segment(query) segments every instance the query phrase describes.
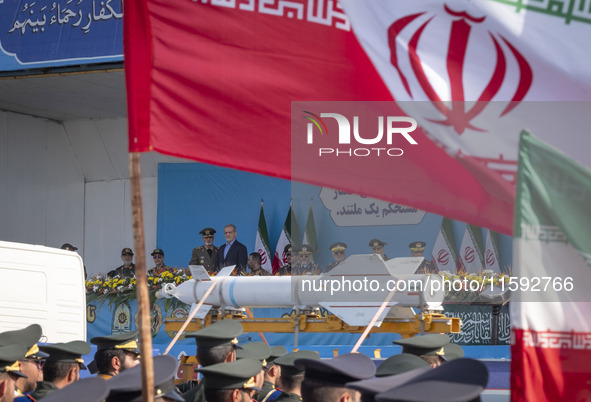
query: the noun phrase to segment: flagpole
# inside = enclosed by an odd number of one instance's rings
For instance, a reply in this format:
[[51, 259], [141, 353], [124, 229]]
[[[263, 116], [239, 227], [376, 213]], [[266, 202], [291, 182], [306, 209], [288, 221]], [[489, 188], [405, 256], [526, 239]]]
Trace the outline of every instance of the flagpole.
[[388, 295], [370, 322], [357, 342], [353, 348], [350, 353], [355, 353], [361, 345], [373, 327], [375, 323], [387, 306], [387, 305], [393, 297], [396, 291], [395, 287]]
[[145, 256], [145, 244], [143, 218], [141, 179], [140, 154], [132, 151], [129, 155], [130, 186], [132, 213], [132, 222], [134, 237], [136, 289], [138, 304], [140, 349], [141, 354], [142, 397], [143, 402], [154, 402], [154, 380], [153, 375], [154, 371], [152, 353], [152, 338], [150, 318], [150, 309]]

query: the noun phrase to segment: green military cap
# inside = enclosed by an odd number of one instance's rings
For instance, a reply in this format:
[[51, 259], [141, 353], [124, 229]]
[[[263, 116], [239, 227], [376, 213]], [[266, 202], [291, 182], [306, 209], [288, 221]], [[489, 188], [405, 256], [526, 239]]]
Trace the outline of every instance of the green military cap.
[[69, 243], [65, 243], [59, 248], [70, 251], [74, 251], [78, 250], [78, 248], [74, 246]]
[[138, 342], [138, 330], [130, 332], [107, 336], [94, 337], [90, 339], [90, 343], [97, 345], [97, 351], [107, 350], [112, 349], [119, 349], [127, 351], [134, 353], [138, 355], [140, 354]]
[[334, 243], [329, 247], [330, 251], [334, 252], [337, 251], [343, 251], [347, 248], [347, 244], [346, 244], [342, 242], [337, 242], [335, 243]]
[[455, 360], [456, 359], [463, 358], [464, 356], [464, 352], [463, 348], [459, 345], [452, 343], [450, 343], [444, 346], [444, 354], [442, 357], [447, 361]]
[[23, 344], [26, 349], [25, 359], [43, 359], [48, 357], [48, 355], [40, 350], [37, 344], [42, 336], [42, 329], [40, 325], [36, 324], [32, 324], [27, 327], [19, 330], [6, 331], [6, 332], [0, 333], [0, 346], [17, 343]]
[[260, 373], [261, 370], [260, 361], [251, 359], [242, 359], [229, 363], [221, 363], [201, 368], [197, 370], [204, 375], [204, 386], [208, 389], [252, 389], [260, 391], [256, 386], [254, 377]]
[[122, 257], [124, 255], [134, 255], [134, 254], [131, 248], [123, 248], [121, 253]]
[[288, 353], [287, 348], [281, 345], [276, 345], [271, 347], [271, 353], [268, 359], [267, 360], [267, 367], [268, 367], [273, 364], [274, 364], [275, 359], [284, 355]]
[[79, 380], [63, 388], [55, 390], [43, 398], [43, 402], [83, 401], [90, 402], [103, 402], [109, 393], [108, 382], [100, 377], [92, 377]]
[[374, 362], [366, 355], [359, 353], [347, 353], [331, 359], [317, 359], [299, 358], [295, 360], [295, 367], [305, 371], [305, 378], [311, 379], [328, 384], [339, 386], [345, 386], [346, 383], [357, 380], [369, 379], [375, 375], [376, 369]]
[[4, 372], [16, 375], [17, 376], [26, 378], [27, 376], [22, 373], [19, 369], [18, 360], [21, 360], [25, 358], [26, 350], [25, 345], [18, 343], [13, 343], [0, 346], [0, 372]]
[[375, 238], [369, 241], [369, 247], [373, 248], [376, 247], [383, 247], [388, 244], [387, 243]]
[[48, 361], [53, 361], [79, 363], [82, 369], [87, 369], [81, 356], [87, 355], [91, 353], [91, 348], [89, 344], [83, 341], [72, 341], [65, 343], [58, 343], [41, 346], [40, 349], [49, 354]]
[[363, 401], [374, 401], [374, 395], [385, 392], [393, 388], [409, 382], [432, 369], [427, 363], [426, 367], [414, 369], [400, 374], [378, 377], [376, 371], [376, 378], [367, 379], [345, 383], [345, 387], [357, 390], [363, 395], [361, 399]]
[[260, 361], [262, 365], [262, 367], [266, 367], [267, 363], [266, 359], [268, 359], [271, 354], [271, 348], [266, 344], [262, 342], [253, 342], [242, 345], [241, 349], [237, 350], [236, 355], [236, 359], [252, 359]]
[[[177, 361], [174, 357], [167, 355], [161, 355], [154, 357], [153, 362], [154, 395], [154, 399], [166, 398], [182, 402], [185, 401], [180, 395], [174, 384], [174, 380], [178, 365]], [[125, 371], [109, 380], [108, 385], [111, 390], [106, 402], [138, 402], [142, 401], [142, 375], [141, 366], [138, 365]]]
[[400, 374], [419, 368], [430, 367], [430, 366], [426, 361], [415, 355], [407, 353], [400, 353], [402, 354], [395, 355], [383, 361], [378, 367], [376, 371], [376, 377], [382, 377]]
[[311, 246], [307, 245], [308, 244], [303, 244], [298, 250], [298, 254], [301, 255], [309, 255], [313, 253]]
[[275, 359], [274, 364], [281, 366], [281, 370], [287, 374], [296, 375], [294, 374], [303, 373], [305, 370], [302, 368], [296, 367], [295, 362], [298, 359], [320, 359], [318, 352], [305, 350], [302, 350], [294, 352], [288, 353]]
[[153, 255], [158, 254], [164, 256], [164, 253], [162, 249], [156, 248], [156, 250], [155, 248], [151, 254], [151, 256], [155, 256]]
[[294, 250], [294, 249], [291, 244], [287, 244], [284, 248], [284, 253], [287, 254], [291, 255]]
[[198, 233], [200, 234], [204, 237], [213, 237], [216, 232], [216, 230], [212, 228], [208, 227], [203, 229]]
[[423, 251], [426, 245], [426, 243], [422, 241], [416, 241], [409, 244], [409, 248], [413, 251]]
[[448, 335], [442, 334], [426, 334], [428, 335], [416, 336], [410, 338], [393, 341], [394, 344], [401, 345], [403, 353], [409, 353], [418, 356], [428, 355], [435, 356], [444, 356], [444, 347], [450, 343], [450, 339]]
[[201, 330], [193, 334], [189, 334], [184, 337], [189, 338], [194, 338], [198, 347], [204, 346], [207, 347], [213, 347], [227, 344], [230, 345], [237, 345], [238, 342], [237, 337], [243, 333], [243, 328], [240, 322], [229, 319], [216, 322], [212, 325]]

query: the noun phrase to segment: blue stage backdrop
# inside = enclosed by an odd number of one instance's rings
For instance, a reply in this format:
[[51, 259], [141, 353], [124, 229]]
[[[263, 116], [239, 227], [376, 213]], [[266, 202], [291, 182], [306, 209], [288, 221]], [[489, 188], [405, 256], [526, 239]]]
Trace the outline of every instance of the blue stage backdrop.
[[[409, 243], [415, 241], [426, 241], [425, 257], [431, 260], [431, 252], [441, 226], [442, 217], [438, 215], [404, 210], [379, 201], [337, 192], [333, 190], [245, 172], [196, 163], [177, 164], [159, 164], [158, 184], [157, 246], [165, 251], [165, 262], [170, 266], [187, 267], [193, 248], [203, 244], [199, 231], [205, 227], [214, 227], [217, 231], [214, 243], [217, 247], [224, 243], [223, 226], [231, 222], [237, 226], [238, 240], [247, 246], [249, 254], [254, 249], [261, 199], [264, 199], [264, 209], [269, 235], [271, 254], [275, 252], [275, 247], [288, 212], [291, 198], [300, 234], [304, 235], [310, 204], [313, 208], [319, 251], [316, 260], [323, 268], [333, 260], [328, 246], [338, 240], [348, 244], [347, 255], [371, 253], [368, 243], [370, 239], [377, 238], [387, 242], [385, 252], [390, 257], [410, 256]], [[500, 235], [499, 256], [503, 269], [511, 265], [512, 251], [511, 238]], [[456, 245], [459, 249], [465, 230], [465, 223], [452, 221]], [[359, 215], [352, 214], [354, 209], [366, 218], [361, 225], [356, 219]], [[483, 241], [487, 231], [482, 230]]]

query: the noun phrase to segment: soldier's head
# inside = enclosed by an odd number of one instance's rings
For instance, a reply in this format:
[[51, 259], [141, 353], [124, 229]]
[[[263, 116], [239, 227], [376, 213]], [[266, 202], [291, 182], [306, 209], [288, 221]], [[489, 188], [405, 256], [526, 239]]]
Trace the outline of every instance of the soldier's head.
[[97, 345], [97, 351], [94, 357], [94, 362], [100, 374], [117, 375], [129, 368], [139, 365], [140, 352], [138, 344], [138, 331], [132, 332], [100, 337], [95, 337], [90, 340], [91, 343]]
[[25, 377], [23, 373], [19, 371], [19, 367], [18, 360], [25, 358], [25, 347], [20, 343], [1, 345], [0, 348], [0, 402], [13, 402], [16, 384], [17, 379]]
[[301, 395], [301, 385], [304, 379], [304, 369], [295, 365], [295, 361], [299, 359], [308, 359], [312, 360], [319, 359], [318, 353], [312, 351], [303, 350], [289, 353], [275, 359], [274, 364], [279, 365], [281, 369], [279, 378], [276, 385], [285, 391]]
[[284, 252], [286, 263], [290, 265], [292, 264], [292, 256], [293, 248], [291, 244], [287, 244], [284, 248]]
[[281, 370], [281, 366], [275, 363], [276, 359], [287, 354], [287, 350], [284, 346], [280, 345], [275, 346], [271, 347], [271, 354], [267, 360], [267, 364], [264, 370], [264, 380], [276, 385], [280, 376]]
[[80, 379], [80, 370], [86, 370], [82, 356], [91, 353], [91, 348], [85, 341], [72, 341], [65, 343], [57, 343], [45, 346], [41, 346], [41, 350], [49, 354], [49, 356], [43, 368], [44, 381], [51, 382], [59, 388], [62, 388]]
[[299, 248], [298, 255], [299, 262], [301, 265], [305, 265], [311, 262], [312, 258], [312, 249], [309, 245], [305, 244], [304, 244]]
[[442, 334], [428, 334], [420, 336], [416, 336], [409, 338], [392, 341], [393, 343], [402, 346], [402, 352], [412, 354], [419, 357], [424, 360], [433, 368], [440, 366], [444, 362], [445, 348], [446, 345], [450, 344], [450, 339], [448, 335]]
[[250, 402], [256, 392], [260, 391], [260, 388], [256, 387], [255, 378], [260, 371], [261, 366], [259, 361], [250, 359], [242, 359], [234, 362], [221, 363], [198, 369], [203, 375], [203, 379], [205, 398], [208, 402]]
[[164, 265], [164, 253], [162, 249], [156, 248], [156, 250], [155, 248], [151, 254], [151, 255], [153, 258], [156, 267], [160, 267]]
[[133, 259], [134, 254], [131, 248], [126, 247], [122, 250], [121, 255], [121, 260], [123, 261], [123, 265], [127, 267], [131, 266]]
[[237, 233], [236, 226], [232, 224], [229, 224], [224, 227], [224, 233], [227, 243], [230, 243], [236, 239], [237, 235]]
[[384, 246], [388, 244], [378, 239], [373, 239], [369, 241], [369, 246], [372, 250], [372, 253], [375, 254], [380, 255], [383, 259], [385, 256]]
[[331, 245], [330, 248], [331, 251], [335, 262], [339, 263], [345, 260], [346, 256], [346, 250], [347, 246], [345, 243], [341, 242], [336, 242]]
[[198, 360], [203, 367], [225, 362], [231, 362], [236, 360], [236, 349], [238, 342], [237, 337], [243, 333], [242, 325], [239, 322], [227, 319], [217, 322], [193, 334], [186, 335], [186, 338], [195, 338], [197, 349], [196, 355]]
[[423, 256], [426, 243], [422, 241], [415, 241], [411, 243], [410, 242], [409, 247], [411, 251], [411, 256], [414, 257], [421, 257]]
[[261, 257], [260, 253], [256, 252], [254, 252], [249, 255], [247, 263], [248, 268], [252, 270], [257, 270], [261, 268], [262, 257]]
[[202, 236], [202, 238], [203, 242], [206, 247], [210, 247], [213, 245], [214, 239], [214, 235], [216, 232], [216, 230], [212, 228], [208, 227], [203, 229], [199, 232]]

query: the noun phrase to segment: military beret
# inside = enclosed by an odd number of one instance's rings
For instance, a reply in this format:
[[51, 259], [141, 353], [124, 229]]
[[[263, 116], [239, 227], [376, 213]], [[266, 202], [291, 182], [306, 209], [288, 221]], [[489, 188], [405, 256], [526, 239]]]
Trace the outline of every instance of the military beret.
[[422, 241], [416, 241], [409, 244], [409, 248], [414, 251], [422, 251], [425, 247], [426, 243]]
[[463, 348], [459, 345], [452, 343], [450, 343], [444, 346], [444, 354], [442, 357], [447, 361], [449, 361], [464, 357], [464, 352]]
[[260, 373], [261, 366], [259, 361], [251, 359], [242, 359], [229, 363], [221, 363], [212, 365], [207, 367], [203, 367], [197, 370], [204, 375], [204, 386], [208, 389], [253, 389], [259, 391], [261, 390], [255, 386], [255, 381], [254, 377]]
[[[138, 365], [132, 368], [124, 370], [122, 373], [112, 378], [107, 382], [110, 389], [110, 393], [106, 402], [116, 402], [121, 401], [140, 402], [142, 399], [142, 377], [141, 366]], [[174, 357], [167, 355], [160, 355], [155, 357], [153, 361], [154, 373], [154, 399], [163, 398], [163, 397], [181, 402], [184, 401], [174, 385], [174, 380], [178, 365], [177, 361]]]
[[414, 378], [432, 369], [427, 363], [426, 367], [416, 369], [395, 375], [391, 375], [369, 379], [350, 382], [344, 385], [348, 388], [354, 389], [360, 392], [364, 395], [373, 395], [384, 392], [401, 385]]
[[164, 256], [164, 253], [162, 249], [156, 248], [156, 250], [155, 248], [151, 254], [151, 256], [155, 256], [153, 255], [158, 254]]
[[40, 325], [36, 324], [32, 324], [27, 327], [19, 330], [6, 331], [6, 332], [0, 333], [0, 345], [5, 345], [17, 343], [23, 344], [26, 349], [26, 353], [25, 357], [31, 359], [43, 359], [48, 357], [49, 355], [39, 350], [38, 343], [42, 335], [42, 329]]
[[298, 253], [298, 254], [303, 255], [308, 255], [312, 254], [312, 249], [309, 245], [305, 244], [304, 244], [299, 248]]
[[376, 377], [382, 377], [395, 375], [410, 371], [418, 368], [431, 367], [426, 361], [415, 355], [407, 353], [400, 353], [402, 354], [395, 355], [383, 361], [378, 367], [376, 371]]
[[237, 350], [236, 355], [236, 359], [242, 359], [246, 358], [261, 361], [262, 367], [266, 367], [267, 363], [266, 360], [271, 354], [271, 349], [268, 345], [263, 342], [253, 342], [242, 345], [241, 349]]
[[87, 369], [81, 356], [87, 355], [91, 353], [91, 347], [85, 341], [72, 341], [65, 343], [57, 343], [48, 345], [40, 346], [41, 350], [49, 354], [48, 361], [54, 361], [78, 363], [80, 364], [82, 369]]
[[83, 401], [90, 402], [103, 402], [109, 393], [109, 389], [107, 381], [99, 377], [92, 377], [79, 380], [63, 388], [54, 391], [43, 398], [44, 402]]
[[271, 354], [267, 360], [267, 366], [274, 364], [275, 359], [284, 355], [288, 353], [287, 348], [281, 345], [276, 345], [271, 347]]
[[450, 343], [450, 339], [448, 335], [442, 334], [426, 334], [428, 335], [416, 336], [409, 338], [393, 341], [394, 344], [401, 345], [403, 353], [409, 353], [417, 356], [428, 355], [444, 356], [444, 347]]
[[138, 342], [138, 330], [130, 332], [107, 336], [94, 337], [90, 339], [90, 343], [97, 345], [97, 351], [113, 349], [119, 349], [131, 352], [139, 355], [140, 354]]
[[287, 253], [291, 254], [293, 250], [292, 246], [291, 244], [287, 244], [284, 248], [284, 253], [286, 253], [287, 255]]
[[388, 244], [387, 243], [382, 241], [378, 239], [373, 239], [369, 241], [369, 247], [373, 248], [376, 247], [383, 247]]
[[193, 334], [189, 334], [184, 337], [189, 338], [194, 338], [198, 347], [212, 347], [226, 344], [231, 345], [237, 345], [238, 341], [236, 338], [243, 333], [243, 326], [237, 321], [229, 319], [219, 321]]
[[216, 230], [212, 228], [208, 227], [203, 229], [198, 233], [205, 237], [212, 237], [216, 232]]
[[0, 346], [0, 372], [4, 372], [13, 374], [17, 376], [26, 378], [27, 376], [19, 370], [18, 360], [21, 360], [25, 358], [26, 349], [25, 346], [19, 343], [13, 343]]
[[74, 251], [78, 250], [78, 248], [68, 243], [64, 243], [60, 248], [65, 250]]
[[375, 375], [376, 369], [375, 365], [371, 359], [364, 354], [356, 353], [349, 353], [330, 359], [323, 360], [317, 359], [296, 359], [295, 366], [301, 370], [305, 370], [305, 378], [308, 378], [325, 383], [343, 386], [347, 383], [352, 381], [371, 378]]
[[473, 359], [458, 359], [433, 369], [427, 370], [423, 373], [387, 391], [375, 395], [374, 400], [379, 401], [430, 401], [434, 400], [448, 402], [471, 401], [477, 398], [484, 389], [488, 381], [489, 373], [484, 363]]
[[348, 245], [342, 242], [337, 242], [335, 243], [334, 243], [329, 247], [330, 251], [342, 251], [346, 249]]
[[124, 255], [134, 255], [134, 254], [131, 248], [123, 248], [121, 253], [122, 257]]
[[282, 372], [293, 375], [304, 372], [303, 368], [296, 367], [295, 362], [296, 360], [301, 359], [317, 360], [320, 359], [318, 352], [305, 350], [301, 350], [289, 353], [288, 353], [275, 359], [274, 364], [281, 366]]

